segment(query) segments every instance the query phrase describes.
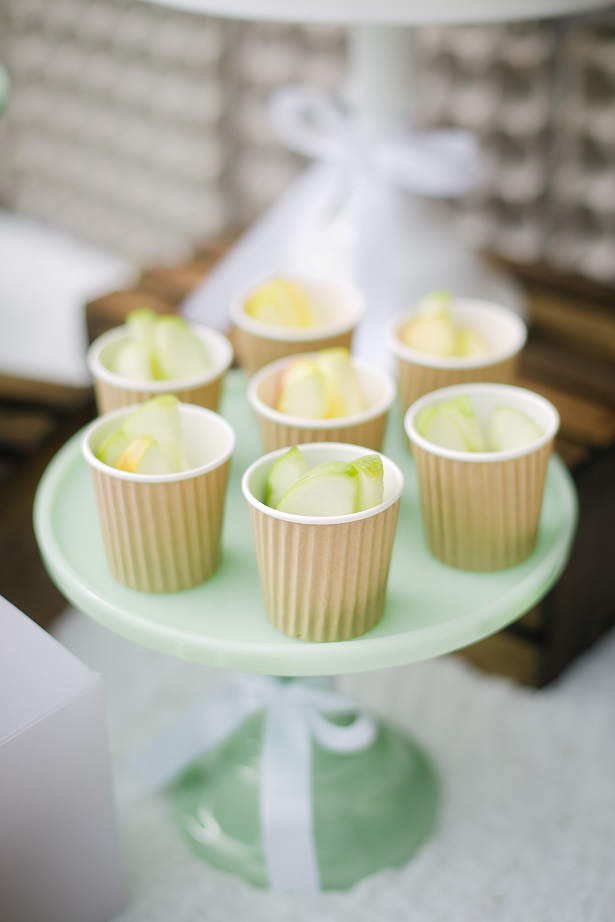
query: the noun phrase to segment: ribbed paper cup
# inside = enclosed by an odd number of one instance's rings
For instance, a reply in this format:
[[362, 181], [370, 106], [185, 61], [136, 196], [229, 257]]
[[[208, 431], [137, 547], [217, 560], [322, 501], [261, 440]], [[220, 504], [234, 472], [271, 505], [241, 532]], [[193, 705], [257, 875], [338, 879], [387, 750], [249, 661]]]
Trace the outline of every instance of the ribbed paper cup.
[[453, 385], [480, 382], [513, 384], [520, 354], [527, 337], [527, 330], [524, 321], [514, 311], [494, 303], [475, 299], [455, 298], [451, 304], [451, 314], [454, 321], [462, 327], [467, 327], [481, 334], [492, 348], [488, 355], [465, 357], [445, 357], [432, 355], [410, 348], [400, 339], [400, 332], [418, 314], [418, 308], [404, 311], [396, 315], [387, 332], [387, 343], [395, 357], [402, 414], [420, 397], [434, 390]]
[[293, 274], [287, 277], [301, 284], [306, 292], [314, 311], [321, 321], [318, 326], [299, 328], [278, 327], [258, 321], [246, 313], [244, 305], [247, 299], [266, 283], [267, 279], [240, 294], [231, 305], [230, 313], [234, 328], [234, 344], [239, 364], [251, 375], [265, 365], [289, 355], [314, 351], [324, 348], [340, 346], [351, 348], [353, 333], [365, 310], [364, 296], [352, 285]]
[[[527, 558], [535, 547], [548, 462], [559, 425], [558, 413], [551, 403], [534, 392], [522, 388], [493, 384], [470, 384], [441, 389], [424, 396], [414, 403], [405, 415], [405, 430], [410, 440], [416, 466], [426, 538], [431, 552], [446, 564], [465, 570], [494, 571], [514, 566]], [[423, 408], [463, 394], [470, 398], [479, 422], [485, 428], [494, 408], [499, 405], [515, 408], [531, 419], [544, 435], [526, 448], [503, 452], [464, 452], [445, 449], [426, 440], [416, 429], [416, 418]]]
[[103, 414], [119, 408], [146, 401], [160, 394], [173, 393], [181, 402], [193, 404], [216, 411], [219, 406], [222, 383], [225, 375], [233, 360], [233, 350], [228, 339], [217, 331], [200, 325], [190, 324], [192, 332], [201, 339], [211, 360], [211, 366], [200, 375], [170, 380], [138, 381], [117, 374], [109, 369], [119, 348], [128, 338], [127, 327], [123, 325], [103, 334], [92, 343], [87, 354], [88, 366], [94, 380], [95, 393], [98, 412]]
[[123, 408], [101, 417], [88, 427], [82, 441], [83, 454], [90, 467], [108, 566], [113, 577], [124, 585], [143, 592], [164, 593], [189, 589], [207, 580], [218, 568], [226, 491], [235, 436], [229, 424], [216, 413], [193, 405], [180, 404], [179, 409], [187, 469], [179, 473], [164, 475], [133, 474], [115, 469], [99, 461], [95, 454], [107, 437], [121, 428], [122, 420], [138, 407]]
[[[291, 637], [317, 642], [341, 641], [362, 635], [380, 621], [384, 612], [386, 589], [403, 481], [402, 471], [391, 461], [382, 455], [384, 470], [384, 503], [367, 511], [343, 516], [317, 517], [291, 515], [272, 509], [263, 502], [267, 477], [273, 463], [286, 449], [264, 455], [249, 467], [242, 480], [242, 489], [249, 504], [257, 560], [265, 610], [270, 621], [278, 630]], [[301, 447], [311, 466], [330, 460], [350, 461], [367, 453], [366, 447], [339, 443], [312, 443]]]
[[[377, 367], [353, 358], [352, 363], [357, 373], [362, 390], [369, 408], [363, 413], [328, 419], [314, 419], [291, 416], [274, 409], [277, 398], [279, 376], [297, 357], [287, 357], [260, 370], [250, 380], [247, 394], [249, 402], [257, 416], [263, 447], [266, 452], [291, 445], [325, 441], [350, 443], [364, 446], [375, 451], [380, 451], [382, 444], [390, 407], [397, 391], [393, 379]], [[311, 353], [301, 358], [313, 358], [315, 354]]]

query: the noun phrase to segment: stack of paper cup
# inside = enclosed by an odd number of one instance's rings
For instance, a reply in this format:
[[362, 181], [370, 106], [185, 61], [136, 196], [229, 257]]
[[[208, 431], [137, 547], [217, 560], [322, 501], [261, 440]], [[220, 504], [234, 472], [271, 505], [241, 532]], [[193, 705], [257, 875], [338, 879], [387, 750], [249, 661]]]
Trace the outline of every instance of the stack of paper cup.
[[[397, 390], [390, 376], [376, 367], [355, 358], [351, 360], [355, 370], [368, 408], [360, 413], [342, 417], [323, 419], [306, 418], [285, 414], [275, 409], [279, 388], [279, 377], [297, 356], [270, 364], [256, 373], [251, 379], [248, 386], [248, 400], [257, 416], [264, 450], [268, 452], [286, 446], [325, 441], [354, 443], [376, 451], [381, 449], [389, 411]], [[313, 358], [313, 353], [302, 357]]]
[[191, 324], [191, 330], [201, 341], [211, 361], [210, 367], [199, 375], [171, 380], [152, 380], [136, 381], [118, 374], [111, 370], [114, 365], [114, 357], [130, 335], [124, 325], [104, 333], [93, 342], [87, 353], [87, 363], [94, 380], [96, 400], [99, 413], [106, 413], [118, 408], [145, 401], [164, 393], [172, 393], [181, 401], [216, 411], [219, 406], [223, 378], [233, 361], [233, 352], [230, 342], [223, 334], [207, 327]]
[[[342, 516], [318, 517], [292, 515], [272, 509], [263, 502], [268, 472], [285, 449], [264, 456], [249, 467], [243, 477], [242, 488], [249, 505], [257, 559], [266, 614], [273, 625], [288, 636], [316, 642], [341, 641], [362, 635], [380, 621], [384, 612], [386, 589], [404, 477], [398, 467], [384, 456], [384, 503], [366, 511]], [[351, 461], [366, 453], [365, 447], [338, 443], [312, 443], [301, 448], [311, 466], [333, 460]]]
[[313, 311], [320, 321], [317, 326], [303, 327], [280, 327], [258, 321], [245, 311], [245, 306], [247, 299], [265, 284], [266, 280], [239, 295], [231, 305], [231, 317], [234, 327], [233, 341], [239, 363], [250, 375], [267, 364], [289, 355], [313, 351], [329, 347], [344, 346], [350, 349], [354, 331], [365, 310], [364, 298], [356, 288], [347, 284], [294, 275], [292, 280], [302, 284]]
[[129, 473], [104, 464], [95, 455], [107, 437], [119, 430], [125, 417], [138, 407], [123, 408], [101, 417], [87, 428], [82, 441], [83, 453], [91, 471], [107, 561], [113, 577], [125, 586], [145, 592], [165, 593], [188, 589], [207, 580], [218, 568], [226, 491], [235, 436], [229, 424], [216, 413], [193, 405], [179, 404], [183, 448], [186, 459], [186, 469], [178, 473], [163, 475]]
[[[543, 497], [548, 461], [559, 425], [559, 414], [550, 402], [529, 390], [497, 384], [470, 384], [441, 389], [424, 396], [414, 403], [405, 415], [405, 428], [410, 441], [416, 465], [424, 524], [428, 546], [437, 558], [454, 567], [475, 571], [493, 571], [511, 567], [525, 560], [534, 551]], [[543, 435], [533, 443], [523, 448], [508, 451], [464, 452], [444, 448], [427, 441], [416, 429], [417, 416], [426, 407], [463, 394], [470, 398], [479, 424], [486, 428], [495, 406], [505, 406], [519, 410], [533, 422]]]
[[414, 349], [404, 343], [401, 334], [404, 328], [417, 314], [418, 308], [400, 312], [393, 320], [387, 333], [387, 343], [396, 360], [401, 407], [403, 413], [421, 396], [437, 389], [452, 385], [479, 382], [512, 383], [516, 372], [519, 356], [527, 337], [527, 330], [524, 322], [514, 311], [493, 303], [474, 299], [454, 298], [450, 306], [451, 316], [454, 323], [479, 333], [491, 348], [489, 354], [466, 357], [450, 357], [434, 355]]

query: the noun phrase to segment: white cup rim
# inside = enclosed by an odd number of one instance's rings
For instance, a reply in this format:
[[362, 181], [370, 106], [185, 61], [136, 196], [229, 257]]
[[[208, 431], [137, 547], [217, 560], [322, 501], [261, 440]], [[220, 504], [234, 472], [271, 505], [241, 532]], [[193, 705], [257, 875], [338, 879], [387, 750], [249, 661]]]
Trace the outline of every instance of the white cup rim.
[[283, 413], [266, 404], [259, 396], [258, 389], [266, 379], [301, 358], [313, 358], [318, 353], [310, 352], [285, 357], [268, 364], [253, 375], [248, 382], [247, 397], [249, 404], [256, 413], [280, 425], [297, 428], [318, 430], [345, 428], [369, 421], [382, 415], [390, 409], [396, 394], [396, 386], [392, 377], [387, 373], [375, 365], [351, 356], [351, 362], [356, 369], [378, 379], [385, 389], [385, 396], [366, 411], [339, 417], [321, 419], [298, 417]]
[[432, 368], [455, 369], [486, 368], [510, 358], [521, 351], [527, 339], [527, 326], [518, 313], [498, 303], [476, 298], [454, 297], [451, 303], [452, 314], [458, 309], [474, 313], [478, 316], [489, 315], [510, 326], [511, 340], [507, 346], [492, 350], [488, 354], [479, 356], [456, 356], [450, 357], [434, 355], [416, 350], [405, 344], [399, 339], [399, 331], [403, 324], [418, 314], [418, 307], [405, 309], [395, 314], [385, 332], [386, 345], [396, 357], [416, 365]]
[[192, 389], [209, 383], [217, 378], [231, 367], [234, 354], [231, 344], [225, 335], [214, 329], [203, 325], [190, 323], [191, 330], [207, 345], [212, 346], [215, 352], [213, 365], [201, 374], [162, 380], [139, 380], [120, 375], [106, 367], [101, 360], [101, 353], [109, 346], [123, 339], [128, 339], [127, 329], [125, 324], [113, 328], [97, 337], [87, 350], [86, 359], [90, 372], [94, 378], [113, 386], [124, 390], [144, 392], [154, 395]]
[[[437, 456], [467, 463], [497, 463], [526, 456], [537, 452], [554, 439], [558, 431], [560, 422], [559, 413], [550, 401], [531, 390], [513, 385], [485, 383], [469, 383], [449, 386], [432, 391], [417, 399], [406, 412], [404, 418], [404, 429], [409, 440], [425, 451]], [[508, 399], [522, 399], [528, 407], [536, 407], [547, 420], [542, 436], [531, 444], [521, 448], [504, 451], [465, 452], [439, 446], [423, 437], [415, 428], [415, 418], [425, 407], [453, 397], [478, 395], [483, 394], [497, 395], [504, 402]]]
[[249, 488], [249, 482], [255, 470], [273, 461], [288, 451], [290, 446], [277, 449], [262, 456], [252, 463], [243, 474], [241, 484], [243, 493], [248, 503], [261, 512], [273, 518], [292, 523], [320, 525], [343, 524], [370, 518], [392, 506], [402, 495], [404, 484], [404, 477], [399, 467], [387, 456], [365, 447], [348, 443], [330, 442], [311, 442], [298, 446], [302, 452], [307, 449], [308, 454], [311, 448], [332, 450], [333, 456], [337, 450], [350, 457], [349, 452], [356, 451], [355, 458], [367, 454], [379, 454], [388, 473], [395, 479], [396, 485], [390, 496], [380, 504], [362, 512], [333, 516], [312, 516], [298, 515], [281, 512], [267, 505], [256, 498]]
[[82, 435], [81, 442], [82, 454], [89, 466], [96, 469], [107, 476], [136, 483], [170, 483], [194, 478], [219, 468], [223, 464], [232, 456], [236, 443], [236, 435], [229, 423], [219, 414], [214, 411], [192, 404], [179, 402], [178, 409], [183, 416], [198, 416], [217, 426], [224, 434], [228, 441], [227, 449], [206, 464], [169, 474], [142, 474], [123, 471], [106, 464], [96, 457], [91, 447], [91, 441], [97, 430], [114, 419], [122, 420], [141, 407], [144, 403], [137, 403], [116, 409], [100, 416], [89, 424]]
[[[365, 312], [366, 304], [364, 294], [355, 286], [346, 282], [304, 273], [280, 272], [269, 274], [238, 293], [230, 304], [230, 316], [233, 323], [239, 328], [262, 339], [285, 342], [312, 342], [347, 332], [355, 328]], [[346, 298], [350, 297], [352, 308], [351, 316], [310, 327], [294, 328], [283, 328], [261, 322], [246, 314], [243, 306], [245, 301], [253, 292], [261, 287], [273, 277], [287, 278], [301, 282], [307, 286], [311, 284], [337, 290]]]

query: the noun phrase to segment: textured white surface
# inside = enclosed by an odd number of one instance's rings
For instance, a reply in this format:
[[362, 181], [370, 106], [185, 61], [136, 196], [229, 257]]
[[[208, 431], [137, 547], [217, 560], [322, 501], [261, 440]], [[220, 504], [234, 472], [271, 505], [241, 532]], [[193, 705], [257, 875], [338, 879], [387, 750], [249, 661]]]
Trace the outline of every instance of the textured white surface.
[[454, 656], [405, 667], [342, 678], [339, 687], [364, 702], [373, 713], [384, 715], [406, 728], [428, 749], [440, 773], [442, 786], [441, 814], [433, 837], [406, 867], [378, 873], [345, 892], [309, 897], [262, 892], [197, 860], [180, 838], [167, 799], [144, 793], [124, 765], [128, 756], [205, 690], [223, 682], [224, 674], [152, 653], [110, 633], [71, 608], [55, 623], [54, 635], [85, 662], [104, 674], [119, 818], [129, 897], [128, 906], [117, 922], [395, 922], [611, 922], [615, 916], [615, 879], [612, 870], [615, 842], [615, 633], [584, 657], [554, 687], [537, 692], [476, 672]]

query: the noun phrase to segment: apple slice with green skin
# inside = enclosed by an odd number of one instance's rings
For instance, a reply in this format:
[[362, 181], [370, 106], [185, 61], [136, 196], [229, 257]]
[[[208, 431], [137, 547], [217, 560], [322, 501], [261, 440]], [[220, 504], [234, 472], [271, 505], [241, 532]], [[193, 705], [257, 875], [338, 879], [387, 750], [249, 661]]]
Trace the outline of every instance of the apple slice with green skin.
[[493, 410], [488, 435], [489, 447], [494, 451], [508, 451], [527, 447], [541, 438], [543, 434], [539, 428], [526, 414], [514, 408], [506, 406], [498, 406]]
[[322, 350], [317, 354], [317, 362], [324, 376], [328, 405], [328, 416], [333, 417], [340, 417], [358, 414], [366, 409], [365, 401], [359, 379], [352, 362], [349, 350], [343, 347], [336, 347]]
[[418, 432], [427, 440], [438, 446], [458, 451], [481, 452], [486, 450], [485, 441], [475, 416], [473, 407], [468, 396], [455, 397], [424, 408], [416, 417], [415, 425]]
[[283, 497], [277, 507], [278, 511], [296, 515], [318, 517], [350, 514], [357, 511], [357, 505], [359, 474], [353, 464], [341, 461], [329, 461], [311, 468], [306, 475], [296, 482]]
[[151, 351], [141, 344], [129, 341], [125, 341], [118, 347], [113, 368], [116, 374], [128, 379], [137, 381], [154, 380], [154, 375]]
[[268, 475], [265, 493], [265, 503], [275, 509], [290, 488], [309, 471], [309, 466], [305, 457], [297, 446], [293, 446], [274, 463]]
[[463, 328], [458, 331], [457, 339], [456, 354], [460, 357], [475, 357], [489, 354], [492, 351], [488, 343], [482, 335], [475, 330], [467, 328]]
[[318, 364], [315, 360], [307, 359], [301, 359], [293, 362], [282, 374], [280, 394], [276, 408], [279, 412], [289, 415], [303, 418], [320, 419], [326, 418], [328, 414], [328, 404], [324, 377]]
[[378, 505], [383, 502], [384, 488], [384, 471], [382, 459], [378, 454], [368, 454], [357, 459], [352, 463], [359, 475], [357, 506], [357, 511], [364, 511]]
[[106, 438], [96, 454], [97, 458], [104, 463], [114, 468], [117, 462], [132, 441], [131, 437], [122, 431], [112, 433], [112, 434]]
[[435, 292], [424, 297], [420, 303], [416, 315], [400, 330], [400, 336], [403, 342], [411, 348], [421, 352], [446, 357], [454, 356], [457, 348], [457, 331], [453, 322], [450, 309], [451, 295], [446, 292]]
[[125, 321], [129, 337], [136, 344], [140, 345], [151, 354], [153, 350], [153, 334], [155, 326], [158, 320], [158, 314], [149, 308], [141, 308], [128, 313]]
[[192, 332], [189, 325], [182, 317], [175, 315], [165, 315], [158, 317], [153, 329], [154, 364], [156, 377], [162, 380], [183, 378], [201, 374], [209, 369], [211, 363], [202, 343]]
[[151, 436], [157, 443], [160, 449], [167, 458], [172, 472], [182, 470], [182, 444], [180, 418], [178, 408], [179, 401], [174, 395], [165, 394], [154, 398], [144, 403], [126, 418], [122, 427], [125, 434], [129, 436], [131, 440], [143, 436]]
[[166, 474], [174, 472], [165, 453], [160, 448], [154, 438], [150, 435], [144, 435], [133, 439], [119, 458], [114, 466], [118, 469], [126, 472], [155, 475]]
[[317, 325], [318, 321], [308, 297], [300, 284], [291, 280], [280, 278], [273, 278], [247, 299], [244, 306], [245, 311], [257, 321], [271, 325], [283, 327], [309, 327]]

